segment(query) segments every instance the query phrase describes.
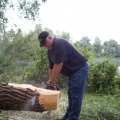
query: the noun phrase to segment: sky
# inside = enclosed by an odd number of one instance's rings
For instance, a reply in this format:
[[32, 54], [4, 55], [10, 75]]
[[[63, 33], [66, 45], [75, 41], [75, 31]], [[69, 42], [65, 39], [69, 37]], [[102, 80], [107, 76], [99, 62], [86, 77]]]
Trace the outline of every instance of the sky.
[[113, 39], [117, 41], [120, 45], [120, 0], [47, 0], [47, 2], [42, 4], [41, 5], [40, 9], [39, 18], [35, 23], [28, 23], [21, 21], [21, 24], [17, 25], [20, 27], [24, 30], [33, 29], [34, 27], [37, 23], [42, 24], [42, 28], [46, 28], [46, 27], [50, 29], [54, 32], [58, 31], [62, 32], [64, 31], [70, 33], [70, 35], [74, 41], [79, 40], [83, 37], [88, 36], [91, 40], [91, 42], [94, 42], [96, 36], [97, 37], [103, 42], [112, 39]]

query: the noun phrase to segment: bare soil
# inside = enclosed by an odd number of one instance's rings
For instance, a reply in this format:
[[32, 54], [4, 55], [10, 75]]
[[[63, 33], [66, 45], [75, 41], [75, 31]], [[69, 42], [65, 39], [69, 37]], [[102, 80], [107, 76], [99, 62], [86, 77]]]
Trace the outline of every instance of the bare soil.
[[21, 111], [1, 111], [0, 114], [0, 120], [54, 120], [50, 117], [51, 115], [50, 116], [51, 112], [45, 112], [41, 113], [37, 112]]

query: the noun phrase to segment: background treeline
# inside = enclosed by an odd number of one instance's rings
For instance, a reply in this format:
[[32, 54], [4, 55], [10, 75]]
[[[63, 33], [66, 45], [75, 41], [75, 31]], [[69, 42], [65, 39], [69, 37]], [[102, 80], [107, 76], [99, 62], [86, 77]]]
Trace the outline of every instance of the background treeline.
[[95, 40], [93, 44], [91, 44], [91, 40], [87, 37], [82, 37], [82, 39], [80, 39], [79, 44], [81, 46], [85, 47], [89, 49], [89, 51], [93, 51], [96, 55], [97, 59], [99, 57], [109, 56], [117, 58], [120, 57], [120, 44], [116, 43], [118, 42], [116, 41], [112, 39], [111, 39], [107, 41], [104, 41], [102, 44], [102, 40], [101, 40], [97, 37], [96, 36]]
[[[39, 33], [43, 30], [41, 26], [42, 25], [36, 25], [35, 29], [27, 34], [23, 33], [19, 28], [16, 32], [12, 29], [9, 31], [4, 33], [4, 35], [0, 34], [0, 82], [8, 82], [27, 83], [37, 85], [37, 86], [43, 82], [45, 83], [48, 79], [48, 61], [45, 48], [40, 48], [39, 43], [37, 38]], [[115, 94], [120, 88], [120, 73], [118, 70], [118, 64], [114, 63], [111, 59], [113, 57], [120, 57], [120, 45], [114, 40], [105, 41], [102, 46], [100, 39], [96, 38], [94, 43], [92, 44], [91, 45], [90, 40], [88, 37], [84, 37], [78, 41], [74, 42], [72, 40], [69, 33], [63, 32], [57, 32], [57, 34], [53, 33], [53, 31], [47, 28], [44, 30], [48, 30], [53, 36], [56, 36], [65, 38], [75, 46], [78, 51], [79, 51], [86, 56], [91, 67], [90, 69], [88, 81], [87, 85], [87, 89], [92, 92], [102, 93], [106, 93]], [[65, 76], [60, 75], [57, 80], [57, 82], [60, 86], [61, 87], [66, 87], [66, 85], [67, 81]], [[104, 58], [98, 62], [94, 61], [96, 60], [94, 59], [100, 57]]]

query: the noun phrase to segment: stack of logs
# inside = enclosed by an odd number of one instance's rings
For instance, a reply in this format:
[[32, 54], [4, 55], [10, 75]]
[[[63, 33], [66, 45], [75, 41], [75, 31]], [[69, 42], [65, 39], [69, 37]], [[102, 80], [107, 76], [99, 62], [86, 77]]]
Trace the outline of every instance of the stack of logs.
[[53, 110], [57, 109], [57, 105], [58, 105], [61, 93], [60, 91], [50, 90], [45, 89], [41, 88], [38, 88], [31, 85], [25, 84], [6, 83], [0, 83], [0, 109], [3, 110], [21, 110], [30, 111], [41, 112], [46, 111]]

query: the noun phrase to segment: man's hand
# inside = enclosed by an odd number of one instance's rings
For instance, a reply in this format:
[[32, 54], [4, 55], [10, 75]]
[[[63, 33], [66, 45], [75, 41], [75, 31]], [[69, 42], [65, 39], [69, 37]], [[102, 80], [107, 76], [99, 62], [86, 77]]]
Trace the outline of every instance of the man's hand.
[[53, 87], [54, 86], [54, 82], [53, 82], [50, 80], [47, 81], [47, 86], [52, 86]]
[[48, 80], [47, 83], [46, 89], [55, 90], [57, 90], [56, 86], [55, 88], [55, 83], [50, 80]]
[[47, 83], [46, 89], [53, 90], [60, 90], [59, 86], [57, 84], [53, 83], [51, 85], [51, 80], [48, 80]]

